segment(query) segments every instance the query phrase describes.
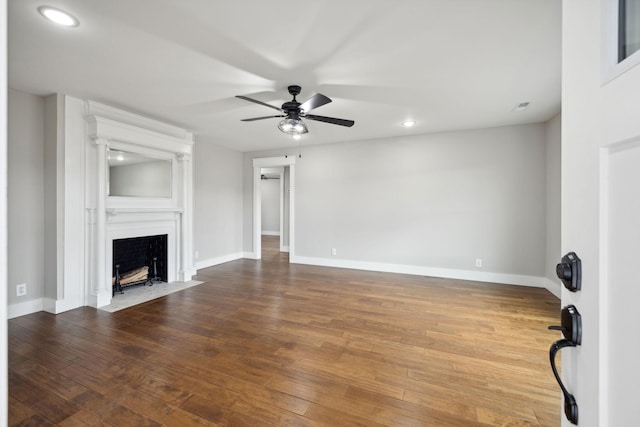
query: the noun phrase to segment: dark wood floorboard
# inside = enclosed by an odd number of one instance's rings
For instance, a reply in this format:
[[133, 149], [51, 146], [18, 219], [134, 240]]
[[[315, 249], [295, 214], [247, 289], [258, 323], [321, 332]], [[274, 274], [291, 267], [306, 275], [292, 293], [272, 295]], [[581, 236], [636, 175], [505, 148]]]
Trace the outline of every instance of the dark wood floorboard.
[[278, 252], [277, 237], [264, 238], [263, 261], [240, 260], [198, 271], [197, 277], [206, 283], [113, 314], [85, 307], [57, 315], [41, 312], [9, 320], [9, 425], [17, 426], [343, 426], [560, 426], [560, 393], [548, 365], [548, 347], [558, 336], [546, 326], [557, 323], [560, 301], [544, 289], [288, 264], [288, 254]]

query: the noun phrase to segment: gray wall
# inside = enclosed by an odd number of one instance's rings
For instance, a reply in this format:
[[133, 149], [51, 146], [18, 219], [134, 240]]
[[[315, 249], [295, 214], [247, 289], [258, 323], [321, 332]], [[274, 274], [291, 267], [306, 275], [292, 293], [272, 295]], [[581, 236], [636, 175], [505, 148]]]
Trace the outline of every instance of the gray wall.
[[[8, 93], [8, 266], [8, 304], [15, 304], [44, 297], [44, 228], [45, 224], [44, 207], [44, 125], [45, 103], [44, 98], [10, 89]], [[16, 297], [16, 284], [27, 283], [27, 296]]]
[[545, 274], [547, 278], [560, 287], [555, 271], [556, 264], [560, 261], [561, 255], [561, 115], [558, 115], [545, 124], [546, 154], [546, 192], [547, 200], [546, 223], [546, 253]]
[[280, 233], [280, 180], [276, 179], [269, 179], [267, 180], [261, 180], [261, 226], [263, 235], [266, 233], [271, 234], [275, 232]]
[[215, 146], [212, 142], [195, 139], [194, 152], [194, 251], [200, 252], [196, 263], [233, 254], [242, 253], [242, 153]]
[[[538, 276], [545, 276], [546, 223], [545, 128], [544, 124], [534, 124], [338, 144], [303, 147], [302, 159], [296, 159], [296, 256], [331, 258], [331, 248], [337, 248], [337, 259], [469, 270], [475, 270], [475, 258], [483, 258], [483, 271]], [[252, 251], [252, 158], [291, 154], [290, 149], [244, 154], [244, 251]]]

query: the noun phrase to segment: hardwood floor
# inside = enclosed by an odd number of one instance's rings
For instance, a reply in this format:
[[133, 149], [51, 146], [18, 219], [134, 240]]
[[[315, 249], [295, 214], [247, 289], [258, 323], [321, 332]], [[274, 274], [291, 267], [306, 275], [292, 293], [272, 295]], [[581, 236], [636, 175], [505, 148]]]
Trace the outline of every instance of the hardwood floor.
[[202, 425], [263, 426], [560, 426], [560, 393], [549, 368], [548, 347], [559, 335], [545, 328], [558, 322], [560, 301], [542, 289], [287, 264], [287, 254], [265, 252], [263, 261], [239, 260], [199, 271], [197, 279], [206, 283], [112, 314], [86, 307], [55, 315], [42, 312], [9, 320], [9, 425], [115, 426]]

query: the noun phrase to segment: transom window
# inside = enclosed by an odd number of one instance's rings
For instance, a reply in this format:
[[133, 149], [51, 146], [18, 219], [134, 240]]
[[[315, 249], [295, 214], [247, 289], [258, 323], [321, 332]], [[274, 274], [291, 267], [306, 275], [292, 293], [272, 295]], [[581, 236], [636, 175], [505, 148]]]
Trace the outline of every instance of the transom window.
[[627, 58], [640, 49], [640, 0], [619, 0], [618, 17], [618, 63]]

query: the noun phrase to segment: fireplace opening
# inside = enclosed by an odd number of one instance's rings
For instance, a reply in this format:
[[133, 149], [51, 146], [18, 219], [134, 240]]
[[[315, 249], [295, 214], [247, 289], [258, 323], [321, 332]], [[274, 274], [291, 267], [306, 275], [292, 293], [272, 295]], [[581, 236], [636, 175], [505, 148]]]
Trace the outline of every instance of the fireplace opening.
[[123, 293], [124, 288], [137, 285], [151, 285], [155, 282], [166, 282], [168, 278], [167, 257], [167, 234], [132, 238], [118, 239], [113, 240], [113, 255], [112, 276], [113, 296], [116, 292]]

